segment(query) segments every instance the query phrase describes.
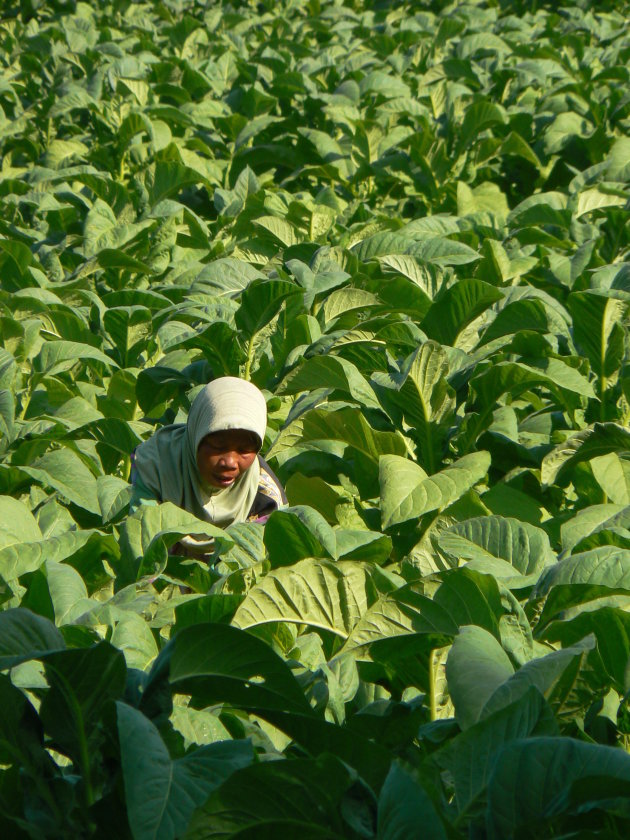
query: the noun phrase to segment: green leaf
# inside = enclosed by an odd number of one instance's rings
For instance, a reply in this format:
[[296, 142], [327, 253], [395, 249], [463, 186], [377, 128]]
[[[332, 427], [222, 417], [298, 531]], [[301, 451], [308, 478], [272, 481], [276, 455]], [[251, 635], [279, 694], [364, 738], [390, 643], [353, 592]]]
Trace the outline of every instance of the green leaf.
[[107, 642], [101, 642], [89, 648], [65, 650], [51, 653], [46, 657], [44, 665], [49, 688], [40, 708], [40, 716], [46, 731], [52, 739], [56, 749], [72, 758], [82, 772], [86, 780], [90, 779], [92, 755], [100, 736], [97, 725], [105, 704], [120, 697], [125, 687], [126, 670], [123, 655]]
[[174, 691], [192, 695], [207, 706], [217, 702], [227, 702], [239, 707], [252, 710], [296, 711], [303, 714], [310, 714], [310, 708], [299, 685], [288, 666], [266, 643], [236, 627], [207, 623], [184, 628], [163, 648], [154, 665], [151, 674], [159, 677], [163, 664], [167, 663], [170, 669], [169, 679]]
[[285, 300], [300, 293], [300, 289], [296, 284], [281, 280], [254, 280], [242, 293], [240, 306], [235, 315], [236, 324], [248, 336], [253, 336], [267, 324], [277, 314]]
[[446, 840], [448, 835], [437, 808], [420, 782], [413, 773], [398, 762], [393, 762], [380, 794], [378, 802], [378, 840], [404, 840], [418, 833], [420, 826], [423, 833], [436, 840]]
[[475, 625], [488, 630], [500, 641], [499, 619], [504, 612], [499, 586], [491, 575], [478, 573], [467, 567], [445, 571], [440, 574], [441, 583], [433, 595], [433, 601], [444, 609], [458, 626]]
[[515, 398], [525, 391], [538, 385], [543, 385], [553, 390], [557, 388], [588, 397], [594, 397], [594, 391], [588, 380], [571, 367], [558, 359], [539, 360], [537, 366], [513, 362], [501, 362], [491, 365], [472, 380], [472, 384], [478, 395], [478, 402], [486, 410], [491, 409], [502, 394], [510, 392]]
[[204, 177], [197, 171], [175, 160], [160, 160], [146, 169], [145, 183], [150, 207], [154, 207], [161, 201], [170, 196], [181, 192], [185, 187], [194, 185], [204, 181]]
[[0, 575], [6, 580], [12, 580], [37, 569], [46, 561], [59, 562], [71, 557], [85, 546], [92, 543], [91, 548], [94, 552], [105, 549], [107, 544], [112, 549], [116, 546], [112, 536], [106, 537], [101, 532], [91, 529], [75, 530], [44, 537], [40, 533], [38, 541], [31, 542], [15, 543], [0, 549]]
[[51, 376], [60, 372], [69, 370], [77, 364], [87, 360], [97, 361], [105, 365], [109, 368], [118, 366], [112, 359], [96, 348], [82, 343], [61, 340], [45, 341], [40, 351], [33, 362], [33, 369], [37, 374]]
[[608, 498], [615, 504], [626, 506], [630, 505], [630, 460], [621, 457], [616, 453], [591, 458], [590, 462], [594, 477]]
[[3, 711], [0, 721], [0, 753], [3, 763], [20, 767], [22, 773], [35, 775], [39, 773], [43, 774], [47, 773], [48, 755], [44, 752], [42, 727], [35, 709], [19, 688], [13, 685], [9, 676], [2, 673], [0, 677], [0, 701]]
[[[429, 649], [442, 646], [457, 633], [457, 625], [449, 613], [447, 607], [415, 590], [413, 585], [408, 585], [378, 599], [356, 622], [341, 651], [341, 655], [350, 651], [362, 658], [367, 647], [381, 642], [388, 647], [388, 652], [394, 653], [394, 645], [398, 650], [402, 648], [403, 638], [408, 636], [411, 643], [424, 642], [421, 646]], [[389, 646], [389, 641], [395, 644]]]
[[300, 837], [306, 840], [330, 840], [348, 836], [341, 818], [341, 799], [351, 784], [352, 775], [343, 763], [330, 754], [315, 760], [302, 758], [258, 763], [236, 773], [223, 784], [194, 815], [187, 836], [191, 840], [202, 840], [209, 837], [255, 837], [270, 839], [274, 837]]
[[459, 150], [462, 151], [471, 145], [478, 139], [480, 134], [491, 127], [498, 124], [502, 124], [506, 122], [506, 116], [503, 108], [491, 101], [475, 100], [466, 110], [459, 139]]
[[[535, 686], [557, 709], [557, 713], [561, 713], [566, 703], [571, 713], [570, 695], [576, 683], [576, 674], [582, 665], [587, 655], [596, 645], [593, 636], [586, 638], [567, 648], [552, 651], [546, 655], [532, 660], [526, 663], [501, 685], [497, 686], [492, 694], [484, 703], [483, 718], [504, 707], [523, 695], [530, 686]], [[591, 704], [588, 696], [586, 703]]]
[[614, 452], [624, 452], [630, 450], [630, 432], [623, 426], [613, 423], [596, 423], [591, 427], [583, 430], [573, 435], [546, 455], [543, 459], [541, 467], [541, 479], [544, 486], [549, 486], [557, 482], [561, 474], [570, 469], [579, 463]]
[[52, 487], [71, 502], [81, 508], [96, 514], [100, 513], [96, 489], [96, 478], [80, 457], [72, 450], [65, 448], [50, 451], [34, 461], [32, 466], [19, 467], [22, 471], [44, 486]]
[[624, 696], [630, 689], [630, 676], [627, 667], [630, 656], [630, 615], [621, 608], [600, 606], [593, 611], [580, 613], [572, 619], [561, 612], [557, 614], [557, 620], [553, 620], [544, 628], [543, 637], [552, 643], [561, 642], [564, 647], [568, 647], [590, 634], [594, 634], [597, 640], [597, 651], [607, 672], [619, 694]]
[[335, 532], [317, 511], [307, 506], [294, 506], [275, 511], [271, 515], [265, 527], [264, 542], [268, 552], [270, 561], [273, 567], [290, 565], [306, 557], [330, 557], [336, 560], [338, 556]]
[[455, 798], [459, 814], [464, 814], [483, 796], [497, 759], [505, 745], [516, 740], [529, 737], [547, 712], [544, 699], [538, 690], [532, 686], [522, 697], [494, 714], [472, 725], [438, 752], [436, 756], [437, 763], [452, 775], [455, 787]]
[[273, 569], [251, 588], [236, 612], [233, 621], [235, 626], [245, 629], [276, 621], [282, 621], [326, 629], [345, 639], [377, 596], [370, 582], [370, 568], [365, 564], [354, 561], [333, 562], [308, 558], [284, 568]]
[[255, 757], [249, 741], [227, 741], [200, 747], [180, 759], [172, 760], [157, 728], [145, 715], [124, 703], [118, 701], [116, 706], [126, 804], [131, 829], [136, 840], [174, 840], [185, 833], [195, 809], [203, 805], [209, 795], [237, 770], [250, 764]]
[[339, 440], [354, 448], [376, 464], [381, 454], [392, 453], [402, 456], [407, 450], [404, 439], [399, 432], [377, 431], [371, 427], [360, 410], [348, 407], [332, 411], [321, 409], [310, 410], [280, 433], [267, 454], [268, 458], [282, 448], [282, 436], [290, 437], [292, 446], [294, 441]]
[[541, 529], [513, 518], [506, 518], [499, 516], [487, 516], [468, 520], [453, 525], [440, 533], [436, 541], [440, 549], [454, 563], [467, 562], [467, 568], [490, 573], [503, 580], [509, 586], [513, 584], [524, 586], [537, 581], [543, 568], [557, 561], [551, 548], [548, 535]]
[[567, 303], [573, 317], [573, 333], [576, 343], [584, 351], [590, 362], [593, 370], [599, 377], [611, 377], [619, 368], [624, 356], [624, 340], [625, 332], [623, 324], [627, 314], [629, 305], [627, 301], [609, 297], [604, 293], [590, 290], [571, 294]]
[[149, 623], [141, 616], [130, 612], [123, 616], [117, 621], [110, 638], [111, 644], [124, 654], [125, 660], [128, 668], [135, 668], [145, 671], [158, 654], [158, 648]]
[[28, 508], [21, 502], [9, 496], [0, 496], [0, 551], [6, 547], [22, 543], [41, 540], [42, 534], [35, 518]]
[[465, 731], [482, 718], [486, 705], [500, 686], [514, 674], [514, 669], [507, 655], [495, 637], [481, 627], [471, 625], [462, 627], [454, 641], [448, 656], [446, 666], [446, 676], [451, 697], [455, 707], [457, 721]]
[[259, 184], [255, 174], [247, 165], [241, 172], [238, 177], [233, 190], [228, 190], [216, 189], [214, 192], [214, 205], [218, 213], [225, 216], [232, 217], [236, 216], [243, 208], [248, 195], [258, 192], [259, 188]]
[[[602, 779], [608, 781], [608, 790], [614, 790], [615, 781], [630, 781], [630, 759], [625, 752], [617, 748], [582, 742], [569, 738], [539, 737], [514, 742], [506, 747], [499, 757], [489, 780], [486, 819], [491, 838], [514, 836], [520, 830], [525, 830], [532, 836], [544, 836], [554, 819], [568, 811], [568, 795], [572, 784], [581, 779], [588, 780]], [[598, 806], [605, 810], [610, 793], [600, 795], [595, 785], [590, 793], [586, 784], [581, 801], [574, 806], [573, 812], [585, 811]]]
[[563, 550], [571, 552], [583, 540], [592, 535], [604, 530], [607, 525], [614, 525], [618, 517], [623, 519], [625, 510], [623, 505], [604, 504], [600, 505], [592, 505], [581, 510], [574, 516], [563, 523], [560, 529], [561, 541]]
[[386, 529], [436, 510], [442, 510], [460, 498], [472, 487], [485, 476], [490, 464], [490, 456], [488, 452], [482, 451], [465, 456], [436, 474], [429, 476], [417, 464], [395, 455], [385, 455], [380, 459], [379, 470], [382, 527]]
[[430, 473], [434, 473], [438, 466], [455, 405], [454, 393], [447, 383], [448, 362], [444, 350], [435, 342], [427, 341], [405, 362], [401, 375], [402, 381], [377, 373], [373, 378], [376, 383], [387, 388], [386, 396], [391, 398], [402, 410], [406, 421], [412, 428], [411, 432], [419, 445], [419, 460], [425, 465]]
[[541, 632], [547, 622], [561, 611], [566, 611], [566, 617], [571, 616], [568, 609], [619, 593], [630, 593], [630, 550], [618, 548], [614, 546], [601, 546], [590, 550], [567, 557], [545, 571], [532, 594], [532, 600], [546, 598], [543, 610], [539, 618], [536, 633]]
[[378, 403], [372, 389], [365, 378], [354, 364], [338, 356], [315, 356], [306, 360], [286, 376], [277, 390], [277, 394], [293, 394], [322, 387], [340, 390], [350, 395], [361, 405], [372, 407], [377, 407]]
[[131, 576], [130, 582], [142, 571], [141, 558], [152, 556], [161, 544], [167, 548], [174, 544], [183, 536], [193, 536], [201, 540], [215, 540], [217, 548], [230, 548], [234, 542], [225, 531], [207, 522], [198, 519], [193, 515], [171, 503], [167, 502], [155, 506], [143, 505], [124, 521], [120, 528], [121, 534], [120, 543], [123, 563], [126, 567], [125, 573]]
[[0, 613], [0, 669], [4, 670], [31, 659], [36, 659], [53, 651], [64, 650], [65, 644], [62, 636], [52, 622], [23, 608], [13, 608]]
[[115, 476], [108, 475], [97, 477], [97, 497], [103, 522], [109, 522], [117, 517], [127, 506], [130, 500], [132, 489], [128, 482]]

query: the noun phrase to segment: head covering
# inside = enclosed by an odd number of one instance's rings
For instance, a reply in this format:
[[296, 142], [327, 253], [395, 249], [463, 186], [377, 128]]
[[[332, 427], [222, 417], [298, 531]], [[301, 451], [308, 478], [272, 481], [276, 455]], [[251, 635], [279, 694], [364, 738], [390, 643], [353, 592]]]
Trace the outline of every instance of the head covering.
[[267, 415], [265, 398], [259, 389], [250, 382], [234, 377], [222, 377], [206, 385], [194, 399], [187, 422], [164, 427], [137, 448], [135, 464], [140, 480], [164, 501], [169, 501], [185, 509], [199, 518], [224, 528], [233, 522], [245, 521], [258, 491], [260, 471], [258, 459], [228, 488], [218, 488], [205, 482], [198, 471], [196, 454], [199, 445], [205, 436], [214, 432], [236, 429], [243, 429], [254, 433], [262, 444], [265, 435]]

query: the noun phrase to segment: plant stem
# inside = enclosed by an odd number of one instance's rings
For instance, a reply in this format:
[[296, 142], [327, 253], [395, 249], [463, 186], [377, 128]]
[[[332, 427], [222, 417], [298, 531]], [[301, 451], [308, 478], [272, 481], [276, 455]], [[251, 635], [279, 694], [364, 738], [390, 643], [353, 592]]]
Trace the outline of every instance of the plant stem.
[[437, 716], [436, 706], [435, 685], [435, 655], [436, 651], [434, 649], [430, 651], [429, 660], [429, 699], [430, 719], [432, 722], [436, 720]]
[[249, 380], [250, 378], [251, 365], [253, 360], [254, 350], [254, 335], [252, 335], [249, 340], [247, 350], [247, 355], [245, 367], [244, 372], [244, 379]]

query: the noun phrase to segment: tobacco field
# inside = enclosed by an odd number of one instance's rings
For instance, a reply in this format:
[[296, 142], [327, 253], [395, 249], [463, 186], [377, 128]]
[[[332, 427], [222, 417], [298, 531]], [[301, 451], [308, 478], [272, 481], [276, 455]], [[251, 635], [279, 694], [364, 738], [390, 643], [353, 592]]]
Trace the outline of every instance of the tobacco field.
[[[630, 185], [630, 5], [626, 2], [272, 0], [102, 0], [8, 0], [0, 11], [0, 829], [6, 838], [239, 839], [361, 840], [555, 838], [626, 838], [630, 831]], [[262, 452], [285, 485], [290, 504], [266, 521], [216, 529], [168, 503], [128, 512], [130, 454], [163, 424], [185, 421], [191, 401], [205, 383], [223, 374], [250, 378], [268, 398], [269, 432]], [[168, 553], [189, 532], [216, 538], [211, 564]]]

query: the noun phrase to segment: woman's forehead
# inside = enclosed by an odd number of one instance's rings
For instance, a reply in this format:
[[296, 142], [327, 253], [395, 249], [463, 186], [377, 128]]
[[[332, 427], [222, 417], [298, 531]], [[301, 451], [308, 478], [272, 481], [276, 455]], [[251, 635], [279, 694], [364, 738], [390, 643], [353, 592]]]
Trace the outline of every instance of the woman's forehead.
[[202, 442], [207, 440], [222, 445], [237, 445], [240, 443], [249, 443], [252, 441], [258, 441], [258, 436], [252, 431], [244, 429], [231, 429], [216, 431], [208, 434], [203, 437]]

